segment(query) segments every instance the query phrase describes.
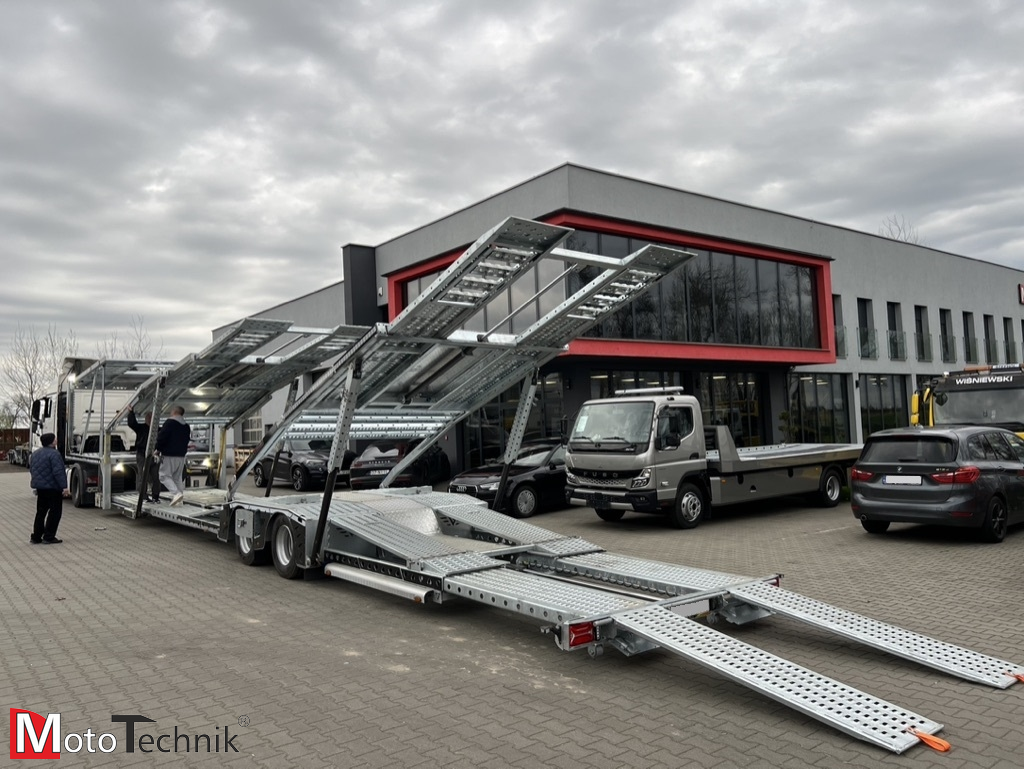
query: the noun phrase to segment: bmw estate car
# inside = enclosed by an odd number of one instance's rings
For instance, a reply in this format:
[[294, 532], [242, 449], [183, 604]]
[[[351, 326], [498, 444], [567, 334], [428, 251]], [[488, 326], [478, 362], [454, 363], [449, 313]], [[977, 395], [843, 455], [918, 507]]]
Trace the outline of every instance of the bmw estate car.
[[[527, 518], [545, 507], [564, 505], [566, 484], [565, 447], [557, 443], [540, 442], [523, 445], [509, 470], [504, 497], [504, 503], [501, 510], [516, 518]], [[449, 492], [469, 494], [487, 502], [489, 506], [493, 505], [503, 468], [500, 463], [467, 470], [454, 477], [448, 487]]]
[[973, 529], [982, 541], [1002, 542], [1010, 525], [1024, 522], [1024, 440], [1007, 430], [985, 426], [966, 426], [946, 428], [902, 428], [878, 432], [869, 436], [859, 459], [851, 471], [851, 502], [853, 513], [869, 533], [882, 534], [895, 522], [907, 522]]

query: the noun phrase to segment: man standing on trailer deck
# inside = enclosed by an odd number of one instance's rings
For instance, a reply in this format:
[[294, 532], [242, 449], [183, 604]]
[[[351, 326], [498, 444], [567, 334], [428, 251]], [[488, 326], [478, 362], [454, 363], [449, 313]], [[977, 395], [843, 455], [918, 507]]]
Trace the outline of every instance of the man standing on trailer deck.
[[191, 430], [184, 418], [184, 409], [180, 406], [173, 406], [171, 417], [164, 421], [157, 434], [155, 456], [160, 459], [159, 477], [164, 486], [173, 492], [170, 505], [181, 505], [184, 495], [183, 476], [187, 451], [191, 436]]
[[32, 454], [30, 463], [31, 485], [37, 497], [36, 512], [33, 531], [29, 541], [33, 544], [58, 544], [63, 541], [55, 536], [62, 516], [63, 497], [68, 496], [66, 467], [57, 447], [55, 433], [45, 433], [40, 438], [42, 447]]
[[139, 423], [136, 417], [132, 406], [128, 406], [127, 421], [129, 428], [135, 432], [136, 438], [135, 442], [137, 481], [144, 488], [149, 485], [150, 490], [148, 499], [156, 502], [160, 501], [159, 463], [154, 458], [150, 463], [148, 479], [142, 480], [147, 454], [147, 449], [152, 419], [152, 412], [146, 412], [143, 423]]

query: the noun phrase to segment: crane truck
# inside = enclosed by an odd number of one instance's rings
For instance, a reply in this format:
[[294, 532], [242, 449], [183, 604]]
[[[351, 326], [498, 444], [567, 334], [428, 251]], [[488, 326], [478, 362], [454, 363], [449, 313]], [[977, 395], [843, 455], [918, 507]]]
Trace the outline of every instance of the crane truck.
[[965, 424], [988, 425], [1006, 428], [1024, 437], [1024, 367], [1020, 363], [975, 367], [955, 372], [948, 372], [931, 380], [912, 395], [911, 423], [926, 426]]

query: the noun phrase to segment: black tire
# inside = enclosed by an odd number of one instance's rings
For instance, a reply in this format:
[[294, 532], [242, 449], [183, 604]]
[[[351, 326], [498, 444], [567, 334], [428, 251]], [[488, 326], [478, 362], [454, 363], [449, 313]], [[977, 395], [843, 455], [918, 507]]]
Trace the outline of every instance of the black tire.
[[310, 487], [310, 480], [308, 472], [302, 467], [297, 465], [292, 468], [291, 473], [292, 485], [295, 490], [300, 492], [307, 491]]
[[684, 529], [696, 528], [705, 516], [707, 504], [703, 491], [697, 486], [691, 483], [682, 483], [678, 489], [675, 502], [670, 517], [670, 521], [675, 528]]
[[294, 532], [288, 519], [281, 515], [274, 522], [271, 534], [270, 549], [273, 562], [278, 574], [287, 579], [294, 579], [300, 576], [302, 571], [298, 564], [296, 554], [296, 540]]
[[539, 499], [535, 488], [529, 484], [525, 484], [518, 487], [512, 495], [508, 511], [509, 515], [515, 518], [528, 518], [534, 515], [537, 511], [539, 507]]
[[625, 511], [603, 508], [596, 508], [595, 511], [599, 518], [604, 521], [611, 522], [616, 522], [622, 519]]
[[[236, 531], [234, 538], [236, 551], [242, 563], [248, 566], [254, 566], [263, 565], [267, 563], [269, 559], [268, 549], [266, 545], [260, 548], [255, 548], [252, 537], [240, 536]], [[232, 530], [234, 530], [234, 518], [232, 518]]]
[[1008, 515], [1005, 502], [999, 497], [993, 497], [990, 501], [984, 522], [979, 532], [979, 539], [984, 542], [991, 543], [999, 543], [1004, 540], [1008, 527]]
[[252, 474], [254, 485], [259, 488], [265, 488], [267, 485], [267, 477], [264, 472], [262, 464], [257, 464], [254, 468]]
[[86, 502], [85, 485], [81, 470], [77, 466], [71, 471], [70, 484], [70, 495], [73, 506], [77, 508], [82, 508], [86, 506]]
[[887, 521], [871, 520], [862, 520], [861, 523], [865, 531], [871, 534], [884, 534], [888, 529], [891, 523]]
[[838, 467], [830, 467], [825, 469], [820, 479], [818, 498], [821, 507], [830, 508], [837, 506], [841, 498], [842, 493], [842, 489], [845, 484], [845, 475]]

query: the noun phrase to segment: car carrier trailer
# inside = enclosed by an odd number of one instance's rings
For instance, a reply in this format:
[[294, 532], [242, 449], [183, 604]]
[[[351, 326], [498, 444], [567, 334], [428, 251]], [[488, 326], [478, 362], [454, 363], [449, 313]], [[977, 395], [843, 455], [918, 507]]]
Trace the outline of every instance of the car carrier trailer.
[[[560, 249], [569, 229], [511, 218], [479, 239], [392, 322], [368, 328], [298, 329], [285, 322], [246, 320], [202, 353], [188, 358], [137, 389], [139, 403], [186, 402], [186, 409], [228, 426], [250, 414], [303, 363], [335, 354], [323, 375], [301, 396], [291, 390], [284, 414], [225, 489], [188, 490], [182, 507], [144, 502], [141, 493], [117, 495], [112, 502], [130, 516], [151, 515], [233, 540], [244, 564], [272, 563], [284, 578], [322, 574], [426, 603], [465, 599], [535, 619], [563, 650], [586, 650], [595, 657], [608, 647], [630, 655], [658, 648], [666, 649], [856, 737], [899, 753], [933, 736], [943, 725], [717, 632], [709, 623], [718, 620], [741, 624], [777, 613], [977, 682], [1003, 689], [1024, 678], [1024, 668], [866, 618], [782, 589], [777, 575], [753, 578], [616, 555], [577, 537], [563, 536], [492, 511], [471, 497], [420, 489], [392, 489], [389, 484], [417, 454], [410, 453], [373, 492], [335, 492], [331, 477], [323, 493], [260, 498], [238, 494], [239, 484], [253, 464], [270, 455], [292, 431], [333, 432], [330, 473], [339, 472], [345, 442], [352, 436], [372, 434], [386, 420], [422, 437], [421, 449], [518, 380], [524, 390], [512, 427], [506, 464], [513, 460], [525, 430], [539, 366], [564, 350], [567, 343], [686, 261], [688, 254], [651, 245], [620, 260]], [[520, 334], [465, 331], [466, 321], [543, 257], [565, 260], [568, 273], [580, 265], [600, 267], [597, 276]]]

